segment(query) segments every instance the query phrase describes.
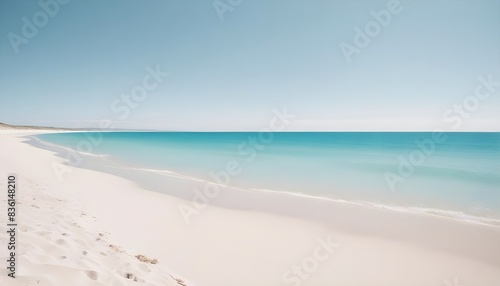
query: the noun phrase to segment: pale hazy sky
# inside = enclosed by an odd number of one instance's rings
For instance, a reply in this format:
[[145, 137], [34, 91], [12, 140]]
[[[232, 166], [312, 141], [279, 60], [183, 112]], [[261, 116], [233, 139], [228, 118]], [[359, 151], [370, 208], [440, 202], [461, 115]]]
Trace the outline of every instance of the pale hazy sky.
[[[211, 1], [182, 1], [178, 0], [134, 1], [71, 0], [66, 4], [54, 4], [56, 0], [26, 1], [0, 0], [0, 122], [71, 127], [96, 127], [100, 120], [111, 119], [119, 128], [143, 128], [173, 130], [258, 130], [267, 126], [275, 110], [285, 108], [296, 116], [288, 126], [288, 130], [432, 130], [439, 127], [448, 130], [500, 130], [500, 86], [480, 87], [479, 75], [500, 83], [500, 1], [464, 0], [418, 1], [403, 0], [397, 5], [390, 1], [288, 0], [243, 0], [220, 17]], [[140, 102], [120, 102], [121, 95], [144, 90], [143, 78], [151, 73], [147, 67], [169, 73], [159, 84], [147, 77], [148, 95]], [[341, 49], [341, 42], [355, 47], [356, 27], [364, 31], [367, 24], [373, 29], [369, 42], [347, 61]], [[398, 9], [384, 25], [369, 23], [375, 19], [371, 11], [387, 10], [388, 5]], [[466, 110], [446, 111], [468, 98]], [[477, 88], [484, 99], [473, 97]], [[237, 3], [237, 0], [222, 0], [217, 3]], [[484, 98], [490, 88], [491, 96]]]

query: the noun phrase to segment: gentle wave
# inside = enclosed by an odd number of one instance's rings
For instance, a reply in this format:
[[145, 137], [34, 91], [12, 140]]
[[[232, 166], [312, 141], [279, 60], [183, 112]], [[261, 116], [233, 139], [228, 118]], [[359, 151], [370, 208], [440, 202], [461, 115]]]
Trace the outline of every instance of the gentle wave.
[[35, 136], [29, 136], [29, 138], [35, 140], [39, 143], [50, 147], [64, 150], [68, 152], [68, 154], [72, 153], [76, 153], [88, 156], [99, 158], [109, 158], [113, 157], [111, 155], [103, 154], [97, 154], [80, 151], [79, 151], [75, 149], [56, 144], [46, 141], [42, 140]]
[[199, 182], [212, 184], [236, 190], [261, 192], [281, 194], [303, 197], [307, 198], [325, 200], [337, 203], [349, 204], [359, 206], [398, 212], [433, 216], [442, 218], [446, 218], [464, 222], [493, 226], [500, 226], [500, 220], [491, 218], [487, 218], [470, 215], [463, 212], [451, 210], [445, 210], [432, 208], [416, 207], [407, 207], [384, 204], [362, 201], [351, 201], [320, 196], [311, 195], [300, 193], [281, 191], [266, 189], [248, 189], [216, 183], [191, 176], [181, 174], [168, 170], [144, 168], [124, 167], [123, 169], [151, 172], [156, 174]]
[[355, 205], [357, 206], [368, 207], [385, 210], [398, 212], [433, 216], [438, 217], [451, 219], [460, 221], [492, 226], [500, 226], [500, 220], [496, 219], [480, 217], [467, 214], [459, 211], [435, 209], [434, 208], [412, 207], [407, 207], [384, 204], [362, 201], [351, 201], [326, 197], [312, 195], [308, 195], [303, 193], [298, 193], [265, 189], [249, 189], [252, 191], [267, 192], [290, 195], [314, 199], [326, 200], [331, 202]]

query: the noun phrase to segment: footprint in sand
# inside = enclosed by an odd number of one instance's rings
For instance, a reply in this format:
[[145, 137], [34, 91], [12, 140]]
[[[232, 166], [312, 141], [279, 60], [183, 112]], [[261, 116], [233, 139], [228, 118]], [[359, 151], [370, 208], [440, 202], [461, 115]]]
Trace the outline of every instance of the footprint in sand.
[[93, 280], [97, 280], [98, 276], [97, 272], [95, 271], [87, 271], [86, 274], [89, 278]]
[[67, 241], [63, 239], [58, 239], [56, 242], [56, 244], [60, 245], [67, 244]]
[[46, 236], [50, 235], [50, 232], [44, 231], [39, 231], [37, 234], [43, 237], [48, 237]]

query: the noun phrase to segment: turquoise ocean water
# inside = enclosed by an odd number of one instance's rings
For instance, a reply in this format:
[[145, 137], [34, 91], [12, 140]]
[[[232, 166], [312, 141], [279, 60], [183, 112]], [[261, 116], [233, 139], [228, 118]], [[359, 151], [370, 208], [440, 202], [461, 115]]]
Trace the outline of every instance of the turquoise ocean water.
[[179, 174], [217, 182], [240, 188], [262, 191], [275, 191], [327, 198], [403, 211], [428, 213], [485, 223], [500, 224], [500, 133], [446, 133], [440, 136], [429, 132], [291, 132], [275, 133], [226, 132], [93, 132], [89, 133], [66, 133], [37, 135], [44, 142], [96, 155], [105, 155], [108, 160], [113, 160], [134, 168], [169, 171]]

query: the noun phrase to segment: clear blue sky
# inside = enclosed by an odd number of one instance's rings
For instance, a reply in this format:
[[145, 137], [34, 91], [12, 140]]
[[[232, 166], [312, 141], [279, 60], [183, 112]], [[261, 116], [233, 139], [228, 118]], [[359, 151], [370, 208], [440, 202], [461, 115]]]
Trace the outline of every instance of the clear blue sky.
[[[478, 75], [491, 75], [500, 82], [500, 0], [399, 1], [403, 11], [392, 15], [390, 23], [347, 63], [340, 46], [342, 42], [354, 45], [355, 27], [362, 29], [373, 17], [370, 12], [385, 9], [390, 1], [373, 0], [361, 1], [317, 0], [244, 0], [220, 19], [212, 1], [163, 0], [159, 1], [133, 1], [71, 0], [60, 8], [32, 38], [18, 45], [16, 54], [9, 32], [23, 37], [23, 16], [32, 23], [36, 13], [43, 10], [37, 1], [0, 0], [0, 122], [71, 127], [96, 127], [100, 119], [111, 119], [119, 128], [146, 128], [172, 130], [246, 130], [264, 128], [273, 115], [272, 109], [285, 107], [297, 117], [288, 128], [311, 130], [431, 130], [438, 127], [451, 129], [456, 122], [461, 130], [491, 130], [500, 127], [500, 87], [459, 125], [457, 120], [445, 122], [443, 116], [447, 109], [471, 96], [479, 83]], [[168, 72], [169, 76], [126, 116], [111, 109], [111, 103], [141, 84], [149, 66]]]

